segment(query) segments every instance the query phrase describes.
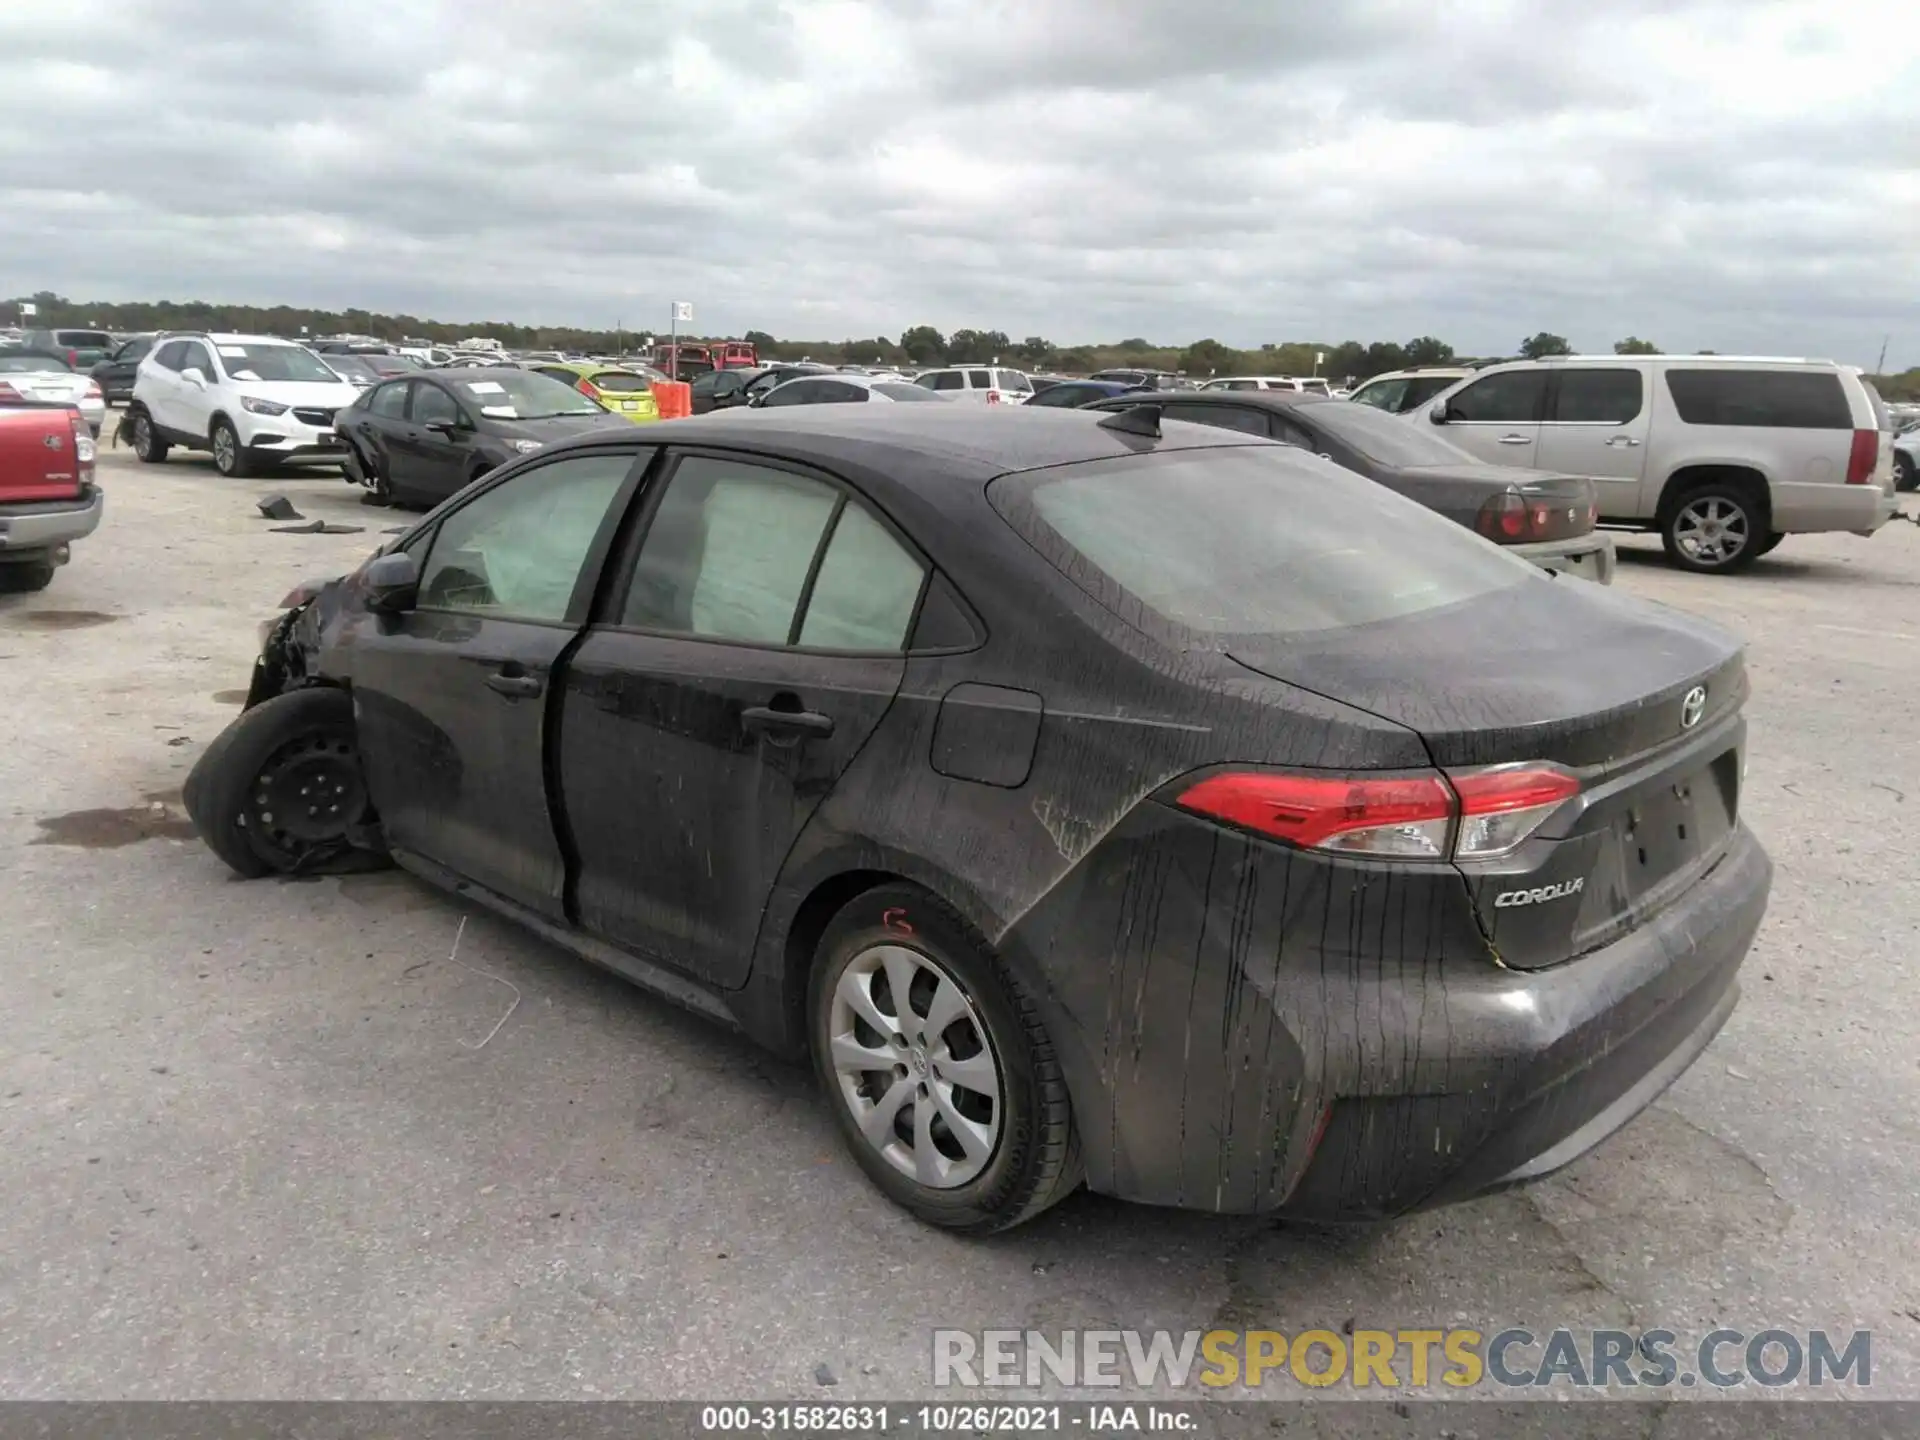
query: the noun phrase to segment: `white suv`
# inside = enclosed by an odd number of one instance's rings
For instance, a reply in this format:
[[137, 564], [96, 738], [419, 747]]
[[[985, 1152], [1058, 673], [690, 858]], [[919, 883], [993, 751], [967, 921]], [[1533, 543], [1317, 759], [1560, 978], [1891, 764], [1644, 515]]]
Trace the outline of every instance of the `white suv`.
[[1481, 369], [1400, 418], [1403, 423], [1434, 426], [1451, 441], [1484, 461], [1590, 477], [1595, 485], [1603, 525], [1659, 532], [1671, 562], [1690, 571], [1725, 573], [1742, 569], [1792, 533], [1841, 530], [1869, 536], [1895, 512], [1890, 424], [1885, 407], [1858, 370], [1829, 361], [1759, 357], [1610, 355], [1513, 362]]
[[989, 366], [962, 366], [925, 371], [917, 376], [913, 383], [935, 391], [948, 399], [981, 403], [1025, 403], [1033, 394], [1031, 383], [1025, 374], [1016, 370]]
[[359, 392], [304, 346], [267, 337], [237, 335], [173, 335], [146, 355], [136, 371], [128, 417], [135, 453], [147, 463], [161, 463], [173, 445], [210, 452], [221, 475], [243, 477], [272, 462], [339, 464], [346, 454], [333, 429], [335, 411], [353, 403]]

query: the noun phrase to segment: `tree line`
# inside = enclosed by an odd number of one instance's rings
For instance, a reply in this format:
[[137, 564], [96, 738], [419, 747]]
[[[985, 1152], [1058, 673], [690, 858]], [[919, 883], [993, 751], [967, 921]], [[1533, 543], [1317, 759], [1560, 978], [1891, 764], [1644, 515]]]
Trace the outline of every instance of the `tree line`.
[[[906, 328], [896, 339], [784, 340], [754, 329], [739, 337], [683, 336], [687, 340], [739, 338], [755, 344], [763, 359], [925, 366], [1000, 362], [1030, 370], [1081, 373], [1117, 368], [1172, 370], [1198, 377], [1233, 374], [1322, 375], [1338, 381], [1357, 381], [1398, 368], [1506, 358], [1535, 358], [1576, 353], [1567, 338], [1544, 330], [1521, 340], [1511, 356], [1462, 357], [1445, 341], [1426, 334], [1406, 341], [1288, 341], [1236, 349], [1210, 337], [1186, 344], [1165, 344], [1134, 336], [1113, 343], [1062, 345], [1037, 334], [1016, 340], [1004, 331], [961, 328], [947, 334], [925, 323]], [[0, 323], [18, 322], [22, 300], [37, 306], [34, 328], [83, 327], [130, 333], [170, 329], [208, 329], [289, 336], [353, 333], [394, 341], [409, 337], [447, 345], [474, 336], [492, 336], [510, 349], [553, 349], [601, 354], [634, 353], [654, 334], [644, 331], [525, 325], [495, 320], [443, 322], [401, 313], [188, 302], [75, 302], [50, 291], [0, 302]], [[1920, 369], [1898, 376], [1873, 377], [1887, 399], [1920, 399]], [[1613, 354], [1663, 354], [1655, 342], [1631, 335], [1612, 343]]]

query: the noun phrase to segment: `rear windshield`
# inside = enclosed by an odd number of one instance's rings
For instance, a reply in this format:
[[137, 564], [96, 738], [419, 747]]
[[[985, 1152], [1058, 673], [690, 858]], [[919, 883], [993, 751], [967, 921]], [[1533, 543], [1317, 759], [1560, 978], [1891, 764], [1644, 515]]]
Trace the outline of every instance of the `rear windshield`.
[[1542, 572], [1426, 508], [1351, 472], [1291, 448], [1253, 445], [1152, 453], [1098, 461], [996, 481], [990, 494], [1001, 511], [1029, 503], [1039, 527], [1068, 550], [1050, 557], [1061, 571], [1118, 614], [1138, 604], [1173, 625], [1212, 635], [1291, 635], [1320, 633], [1408, 617], [1536, 580]]
[[55, 332], [58, 343], [77, 348], [111, 348], [114, 343], [111, 336], [105, 333], [79, 330], [64, 330]]
[[633, 393], [650, 390], [650, 382], [642, 375], [618, 371], [607, 371], [595, 374], [591, 382], [601, 391], [611, 393]]
[[44, 352], [28, 351], [0, 352], [0, 373], [30, 373], [71, 372], [71, 367], [64, 358]]
[[1426, 429], [1366, 405], [1328, 399], [1325, 403], [1304, 404], [1292, 413], [1321, 428], [1372, 462], [1399, 467], [1434, 467], [1481, 463], [1470, 453]]
[[1680, 417], [1687, 424], [1767, 428], [1852, 429], [1851, 411], [1838, 375], [1830, 370], [1805, 372], [1725, 369], [1670, 369], [1665, 380]]
[[1863, 381], [1862, 384], [1868, 398], [1877, 428], [1882, 431], [1890, 431], [1894, 428], [1891, 415], [1877, 389], [1870, 383]]
[[1432, 376], [1367, 382], [1348, 398], [1354, 402], [1397, 414], [1412, 409], [1456, 383], [1458, 376], [1439, 377]]

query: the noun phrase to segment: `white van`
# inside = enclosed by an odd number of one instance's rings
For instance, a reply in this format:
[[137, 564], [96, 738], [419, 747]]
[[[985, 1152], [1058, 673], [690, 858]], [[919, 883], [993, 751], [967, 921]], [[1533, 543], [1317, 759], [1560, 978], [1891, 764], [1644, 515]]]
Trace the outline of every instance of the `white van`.
[[1481, 369], [1400, 418], [1406, 423], [1434, 426], [1457, 446], [1488, 462], [1586, 476], [1594, 480], [1603, 525], [1659, 532], [1671, 561], [1685, 570], [1724, 573], [1740, 570], [1792, 533], [1840, 530], [1869, 536], [1890, 518], [1895, 507], [1891, 425], [1884, 405], [1858, 369], [1830, 361], [1766, 357], [1608, 355], [1512, 362]]

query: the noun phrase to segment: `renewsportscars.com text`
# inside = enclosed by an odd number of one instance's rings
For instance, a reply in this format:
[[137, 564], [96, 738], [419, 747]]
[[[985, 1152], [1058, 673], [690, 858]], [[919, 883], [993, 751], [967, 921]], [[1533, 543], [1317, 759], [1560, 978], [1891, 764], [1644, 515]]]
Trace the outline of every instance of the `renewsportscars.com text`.
[[933, 1333], [932, 1378], [936, 1387], [986, 1387], [1269, 1388], [1286, 1386], [1372, 1388], [1608, 1388], [1635, 1389], [1871, 1386], [1872, 1334], [1864, 1329], [1848, 1332], [1718, 1329], [1687, 1339], [1670, 1329], [1592, 1330], [1354, 1329], [1281, 1331], [938, 1330]]

